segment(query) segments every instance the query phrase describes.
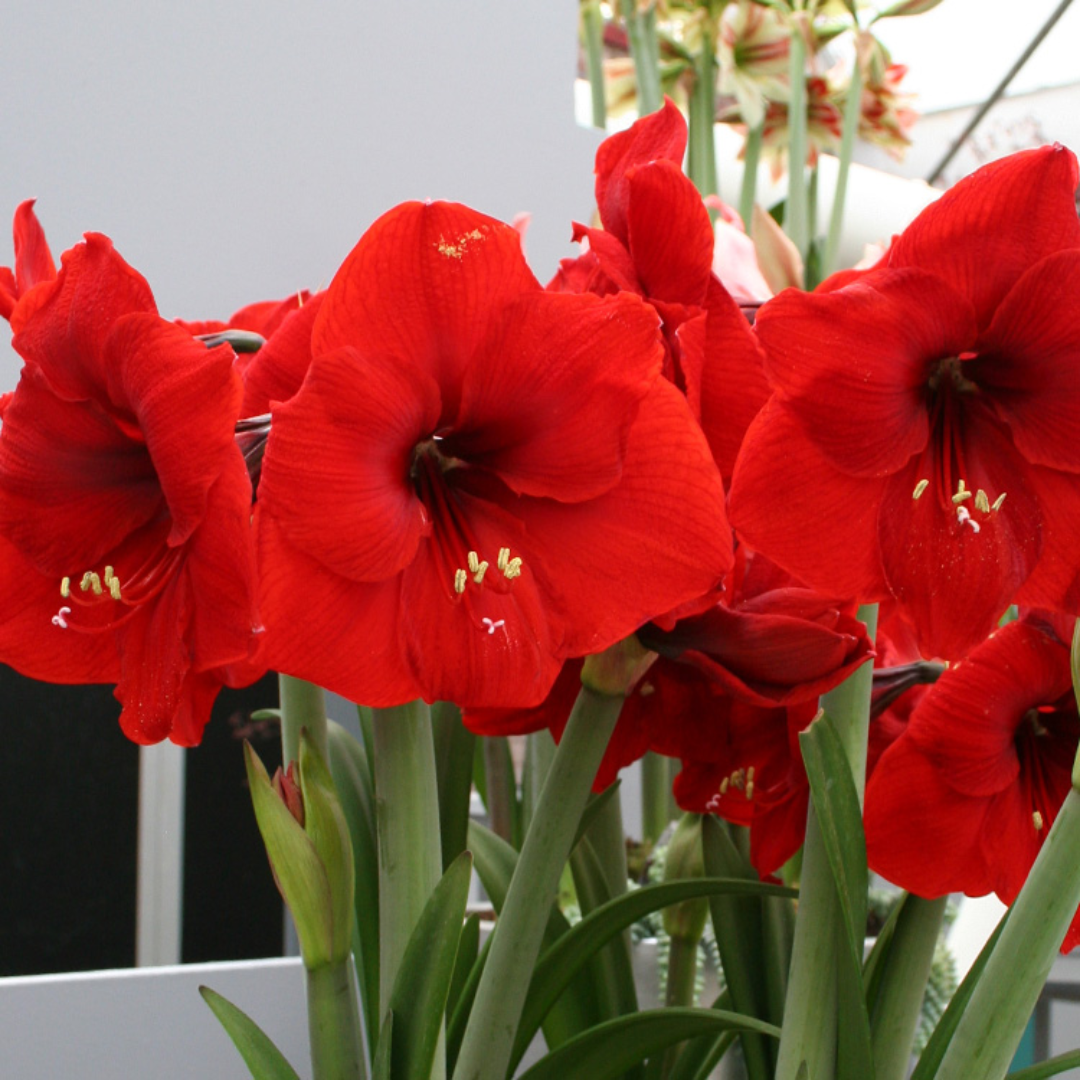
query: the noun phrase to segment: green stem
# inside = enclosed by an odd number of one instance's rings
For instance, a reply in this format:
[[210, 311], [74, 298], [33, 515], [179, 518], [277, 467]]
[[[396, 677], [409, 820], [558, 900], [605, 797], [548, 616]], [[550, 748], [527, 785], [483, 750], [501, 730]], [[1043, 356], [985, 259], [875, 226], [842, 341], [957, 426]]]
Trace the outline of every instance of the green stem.
[[514, 871], [502, 911], [494, 929], [488, 958], [479, 984], [454, 1073], [455, 1080], [504, 1080], [533, 966], [537, 958], [561, 871], [568, 855], [597, 770], [623, 704], [623, 696], [603, 695], [583, 686], [569, 718]]
[[582, 34], [591, 93], [592, 111], [592, 122], [594, 126], [602, 129], [606, 127], [606, 106], [603, 64], [603, 17], [598, 0], [589, 0], [581, 6]]
[[462, 723], [460, 709], [450, 702], [437, 702], [432, 707], [433, 735], [439, 797], [439, 816], [441, 831], [442, 864], [444, 871], [466, 847], [470, 797], [472, 786], [472, 767], [476, 736]]
[[739, 211], [747, 236], [751, 235], [753, 211], [756, 195], [757, 177], [762, 144], [763, 122], [757, 126], [748, 130], [744, 155], [742, 183], [740, 191]]
[[694, 60], [694, 85], [689, 101], [688, 174], [702, 195], [718, 194], [718, 182], [714, 134], [715, 120], [715, 92], [717, 76], [714, 33], [706, 27], [703, 32], [701, 47]]
[[514, 803], [516, 799], [516, 787], [508, 745], [505, 736], [489, 736], [481, 739], [481, 749], [486, 778], [486, 800], [490, 826], [494, 833], [509, 843], [513, 843]]
[[360, 1023], [351, 957], [340, 963], [327, 965], [314, 970], [306, 970], [310, 1049], [314, 1080], [365, 1080], [367, 1075], [360, 1034]]
[[373, 710], [374, 762], [376, 777], [376, 807], [379, 855], [380, 953], [380, 1018], [384, 1020], [391, 994], [408, 941], [430, 895], [441, 876], [441, 837], [438, 807], [438, 789], [430, 710], [424, 702], [419, 701], [391, 708]]
[[856, 61], [852, 73], [846, 99], [836, 185], [825, 251], [822, 263], [822, 276], [827, 277], [835, 269], [843, 225], [848, 180], [855, 138], [861, 113], [862, 79], [860, 64]]
[[527, 831], [535, 812], [535, 808], [541, 792], [556, 751], [556, 745], [549, 729], [545, 728], [527, 735], [523, 780], [522, 784], [523, 826]]
[[[844, 947], [842, 913], [816, 813], [811, 802], [808, 813], [799, 902], [783, 1025], [776, 1070], [776, 1080], [796, 1080], [802, 1060], [807, 1062], [809, 1077], [828, 1077], [834, 1072], [837, 1040], [838, 996], [836, 959], [838, 950]], [[867, 661], [838, 687], [821, 697], [821, 706], [833, 721], [848, 758], [861, 803], [865, 785], [866, 757], [873, 664]], [[857, 613], [872, 639], [876, 633], [877, 605], [863, 605]]]
[[641, 765], [643, 833], [643, 840], [654, 846], [671, 821], [670, 807], [672, 778], [670, 765], [671, 759], [649, 750], [643, 757]]
[[789, 69], [790, 86], [788, 112], [789, 145], [788, 150], [788, 192], [785, 214], [785, 231], [805, 261], [809, 248], [805, 165], [807, 154], [807, 106], [805, 69], [806, 53], [800, 18], [797, 13], [792, 24]]
[[595, 816], [586, 833], [604, 873], [604, 877], [611, 897], [615, 898], [627, 892], [628, 873], [626, 843], [619, 793], [615, 793]]
[[622, 10], [627, 32], [631, 56], [635, 66], [639, 115], [643, 116], [659, 109], [662, 103], [662, 97], [658, 59], [659, 54], [655, 23], [655, 11], [652, 6], [646, 13], [639, 10], [638, 0], [622, 0]]
[[283, 764], [299, 760], [300, 732], [304, 728], [325, 762], [329, 762], [325, 693], [321, 687], [298, 678], [280, 673], [279, 684]]
[[896, 925], [880, 990], [875, 1004], [871, 1028], [876, 1080], [904, 1080], [909, 1071], [912, 1047], [948, 897], [927, 900], [911, 895], [906, 901]]
[[1072, 785], [1021, 891], [1011, 907], [1009, 917], [961, 1019], [936, 1074], [936, 1080], [966, 1080], [971, 1077], [997, 1077], [1006, 1073], [1080, 900], [1080, 872], [1077, 865], [1077, 853], [1080, 849], [1080, 798], [1078, 768], [1074, 764]]

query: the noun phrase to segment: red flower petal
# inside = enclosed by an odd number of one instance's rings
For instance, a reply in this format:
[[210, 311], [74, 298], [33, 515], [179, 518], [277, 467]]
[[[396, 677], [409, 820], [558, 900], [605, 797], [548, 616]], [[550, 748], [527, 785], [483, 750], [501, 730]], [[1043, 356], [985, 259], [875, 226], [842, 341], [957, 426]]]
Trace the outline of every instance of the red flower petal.
[[784, 395], [793, 414], [801, 420], [808, 435], [837, 468], [861, 478], [893, 473], [925, 446], [929, 429], [925, 389], [934, 362], [957, 355], [975, 341], [974, 317], [969, 304], [938, 278], [916, 272], [884, 272], [868, 274], [839, 291], [812, 295], [789, 289], [761, 308], [754, 326], [766, 353], [765, 367], [768, 377]]
[[1029, 492], [1037, 499], [1041, 521], [1042, 549], [1038, 563], [1017, 594], [1016, 602], [1073, 613], [1080, 611], [1080, 559], [1077, 555], [1077, 539], [1080, 535], [1080, 501], [1078, 497], [1077, 478], [1070, 474], [1032, 466], [1025, 471]]
[[260, 498], [290, 542], [336, 573], [355, 581], [380, 581], [398, 572], [413, 560], [421, 537], [431, 528], [427, 513], [408, 480], [415, 447], [435, 433], [440, 410], [439, 391], [431, 377], [411, 365], [377, 364], [360, 359], [352, 349], [344, 349], [314, 361], [300, 393], [276, 407], [260, 481]]
[[288, 401], [299, 389], [311, 363], [311, 338], [313, 326], [325, 295], [323, 291], [312, 297], [298, 309], [287, 314], [274, 334], [254, 357], [243, 373], [244, 394], [240, 416], [248, 417], [269, 413], [271, 401]]
[[56, 268], [42, 228], [33, 210], [36, 199], [29, 199], [20, 204], [16, 210], [13, 225], [15, 262], [14, 271], [17, 294], [21, 296], [35, 285], [53, 280], [56, 276]]
[[629, 191], [628, 222], [628, 246], [645, 294], [658, 300], [697, 305], [703, 305], [712, 276], [713, 231], [708, 212], [695, 185], [681, 171], [681, 158], [677, 163], [664, 160], [633, 169], [627, 175]]
[[524, 261], [517, 230], [468, 208], [451, 203], [407, 203], [388, 212], [371, 227], [343, 263], [329, 289], [313, 331], [312, 351], [315, 356], [350, 345], [365, 359], [400, 365], [409, 364], [435, 377], [443, 397], [444, 416], [450, 419], [456, 414], [462, 374], [491, 331], [491, 316], [521, 294], [541, 288]]
[[807, 436], [801, 423], [792, 415], [786, 403], [774, 398], [764, 407], [747, 432], [736, 466], [729, 501], [729, 510], [734, 529], [753, 547], [825, 595], [850, 597], [867, 603], [889, 596], [878, 553], [877, 526], [881, 481], [850, 476], [836, 468]]
[[978, 356], [970, 362], [971, 379], [981, 388], [999, 417], [1007, 423], [1016, 445], [1029, 462], [1080, 473], [1080, 318], [1077, 314], [1076, 299], [1080, 294], [1080, 249], [1053, 254], [1031, 268], [1002, 301], [986, 334], [981, 338]]
[[[459, 421], [446, 440], [447, 454], [465, 459], [472, 466], [490, 468], [517, 493], [577, 502], [599, 495], [619, 482], [629, 432], [642, 399], [659, 374], [662, 354], [658, 333], [659, 320], [653, 309], [625, 294], [606, 299], [568, 294], [538, 293], [509, 308], [503, 329], [465, 373]], [[578, 391], [581, 386], [591, 387], [588, 395]]]
[[916, 266], [936, 274], [973, 302], [980, 327], [988, 326], [999, 303], [1028, 268], [1054, 252], [1080, 247], [1080, 228], [1073, 196], [1079, 179], [1075, 155], [1058, 144], [1015, 153], [983, 167], [953, 187], [923, 211], [894, 242], [885, 258], [890, 267]]
[[608, 137], [599, 147], [596, 158], [596, 199], [604, 229], [625, 243], [628, 239], [628, 173], [633, 167], [664, 159], [681, 166], [687, 142], [687, 126], [681, 113], [670, 98], [665, 98], [664, 106], [659, 110], [638, 120], [627, 130]]

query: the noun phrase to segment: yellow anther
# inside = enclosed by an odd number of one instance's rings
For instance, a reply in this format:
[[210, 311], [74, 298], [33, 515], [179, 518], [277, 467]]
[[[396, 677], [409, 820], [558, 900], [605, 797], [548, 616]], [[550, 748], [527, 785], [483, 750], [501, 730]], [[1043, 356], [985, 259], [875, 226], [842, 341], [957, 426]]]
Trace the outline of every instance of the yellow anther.
[[755, 783], [751, 780], [747, 782], [745, 794], [748, 801], [753, 800]]
[[62, 579], [60, 590], [62, 597], [66, 598], [70, 597], [70, 589], [71, 581], [70, 577], [65, 576]]
[[84, 574], [80, 582], [80, 587], [81, 591], [85, 592], [89, 590], [91, 586], [92, 573], [88, 571], [84, 573]]
[[[479, 562], [474, 571], [474, 581], [478, 584], [482, 582], [489, 565], [488, 561], [484, 560]], [[473, 569], [471, 565], [469, 569]]]
[[103, 589], [100, 577], [95, 573], [91, 572], [89, 575], [90, 581], [90, 586], [95, 595], [103, 595]]
[[993, 503], [991, 507], [992, 511], [998, 511], [1003, 503], [1006, 497], [1006, 493], [1002, 492]]
[[913, 499], [918, 500], [925, 491], [929, 485], [929, 480], [925, 479], [921, 479], [917, 484], [913, 492]]
[[1035, 830], [1038, 832], [1042, 830], [1044, 825], [1044, 821], [1040, 812], [1036, 810], [1033, 813], [1032, 817]]
[[469, 551], [467, 557], [467, 563], [469, 572], [474, 573], [478, 570], [480, 561], [477, 552], [473, 551]]
[[728, 789], [729, 785], [729, 778], [724, 778], [721, 782], [719, 789], [719, 792], [721, 796], [725, 795]]
[[110, 593], [113, 599], [118, 601], [121, 600], [121, 593], [119, 580], [113, 575], [108, 581]]
[[963, 489], [963, 481], [961, 481], [961, 487], [952, 497], [952, 501], [954, 505], [959, 505], [965, 501], [973, 497], [971, 492]]
[[460, 594], [464, 593], [467, 582], [467, 574], [464, 569], [458, 568], [455, 573], [454, 585], [454, 589], [456, 593]]
[[651, 695], [656, 692], [656, 687], [652, 684], [648, 682], [645, 682], [640, 685], [638, 692], [641, 697], [646, 697]]
[[507, 547], [501, 547], [498, 552], [497, 561], [496, 565], [499, 571], [505, 572], [509, 561], [510, 553], [510, 549]]
[[507, 564], [503, 571], [505, 577], [511, 580], [521, 575], [522, 560], [519, 556], [508, 560]]
[[749, 784], [753, 784], [755, 773], [755, 767], [751, 766], [747, 771], [747, 780]]
[[114, 578], [114, 569], [111, 565], [107, 565], [104, 570], [103, 581], [107, 587]]
[[988, 497], [986, 493], [983, 489], [979, 489], [976, 494], [975, 499], [975, 504], [976, 508], [984, 513], [990, 513], [990, 505]]

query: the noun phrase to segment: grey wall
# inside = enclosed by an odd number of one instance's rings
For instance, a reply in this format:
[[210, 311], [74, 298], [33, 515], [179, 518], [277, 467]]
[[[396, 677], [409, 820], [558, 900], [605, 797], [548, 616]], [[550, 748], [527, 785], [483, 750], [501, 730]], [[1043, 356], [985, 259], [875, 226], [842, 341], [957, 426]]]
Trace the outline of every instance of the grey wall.
[[[8, 1], [0, 35], [0, 265], [11, 265], [9, 218], [18, 202], [32, 195], [56, 256], [91, 229], [107, 233], [128, 261], [147, 276], [165, 317], [223, 317], [247, 303], [326, 283], [368, 224], [385, 209], [407, 198], [452, 198], [507, 220], [520, 210], [533, 212], [527, 250], [536, 275], [546, 281], [560, 256], [572, 253], [569, 222], [592, 212], [592, 159], [600, 135], [574, 125], [573, 84], [577, 60], [576, 0], [415, 0], [410, 3], [328, 0], [302, 4], [273, 0], [193, 0], [182, 5], [151, 0], [115, 0], [103, 5], [64, 0]], [[20, 365], [0, 333], [0, 390], [14, 385]]]

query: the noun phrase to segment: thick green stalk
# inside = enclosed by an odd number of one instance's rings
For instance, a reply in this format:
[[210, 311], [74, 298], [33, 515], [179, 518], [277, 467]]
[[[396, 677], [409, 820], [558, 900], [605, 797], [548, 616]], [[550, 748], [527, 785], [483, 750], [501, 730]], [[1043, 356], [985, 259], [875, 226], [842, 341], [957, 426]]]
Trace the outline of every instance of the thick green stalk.
[[836, 267], [836, 261], [842, 232], [848, 180], [855, 138], [861, 113], [862, 77], [860, 65], [856, 59], [846, 97], [837, 178], [824, 256], [822, 262], [822, 276], [827, 277]]
[[490, 826], [493, 832], [509, 843], [513, 843], [514, 804], [516, 800], [516, 781], [513, 773], [512, 760], [505, 736], [482, 737], [480, 744], [486, 779], [486, 800]]
[[626, 26], [631, 56], [634, 62], [639, 115], [643, 116], [659, 109], [662, 103], [662, 96], [658, 58], [659, 54], [655, 25], [655, 12], [651, 5], [648, 11], [640, 11], [638, 0], [622, 0], [621, 8]]
[[314, 1080], [365, 1080], [367, 1074], [360, 1036], [360, 1024], [351, 957], [345, 961], [306, 971], [310, 1048]]
[[282, 673], [279, 677], [279, 685], [283, 762], [287, 765], [290, 761], [299, 761], [300, 731], [305, 728], [324, 762], [329, 760], [325, 695], [322, 687]]
[[628, 874], [626, 841], [619, 792], [609, 799], [593, 819], [586, 833], [603, 871], [608, 890], [612, 899], [627, 893]]
[[419, 701], [391, 708], [373, 710], [374, 757], [379, 858], [380, 948], [380, 1016], [383, 1020], [405, 948], [427, 900], [441, 876], [441, 838], [438, 807], [438, 791], [430, 709], [424, 702]]
[[654, 845], [672, 820], [671, 809], [671, 759], [649, 750], [643, 757], [641, 763], [642, 803], [642, 822], [643, 840]]
[[788, 191], [784, 223], [785, 231], [805, 261], [809, 248], [806, 180], [807, 134], [807, 103], [805, 69], [806, 51], [801, 22], [801, 13], [796, 13], [792, 20], [791, 42], [789, 57], [789, 83], [788, 127], [789, 133], [788, 158]]
[[603, 64], [603, 17], [598, 0], [586, 0], [581, 9], [582, 27], [582, 35], [591, 93], [592, 113], [592, 122], [594, 126], [602, 129], [606, 127], [606, 106]]
[[747, 235], [751, 235], [753, 209], [756, 198], [757, 175], [760, 158], [764, 121], [759, 125], [748, 130], [746, 141], [743, 166], [744, 168], [740, 192], [739, 213]]
[[488, 958], [480, 981], [454, 1073], [455, 1080], [504, 1080], [531, 973], [537, 957], [562, 869], [568, 855], [597, 770], [623, 704], [622, 695], [604, 695], [583, 686], [572, 711], [549, 772], [507, 892], [506, 899], [492, 935]]
[[544, 728], [527, 736], [522, 788], [523, 827], [526, 831], [534, 815], [537, 803], [556, 751], [556, 745], [549, 729]]
[[[844, 948], [842, 914], [817, 817], [811, 802], [808, 813], [799, 902], [783, 1025], [775, 1080], [796, 1080], [802, 1060], [806, 1060], [810, 1077], [830, 1077], [835, 1067], [838, 1010], [837, 951]], [[866, 755], [873, 664], [867, 661], [842, 684], [822, 697], [821, 706], [832, 720], [846, 752], [861, 801], [865, 786]], [[862, 606], [857, 614], [872, 638], [876, 633], [877, 605]]]
[[903, 1080], [908, 1074], [914, 1037], [948, 898], [926, 900], [912, 895], [907, 898], [896, 926], [871, 1023], [872, 1046], [877, 1080]]
[[688, 147], [688, 175], [703, 196], [718, 194], [718, 182], [714, 136], [715, 118], [715, 95], [717, 75], [714, 32], [706, 26], [703, 30], [700, 48], [694, 59], [694, 85], [689, 102]]
[[436, 702], [432, 707], [433, 736], [439, 795], [439, 814], [441, 834], [442, 863], [444, 871], [466, 849], [472, 779], [472, 769], [476, 736], [462, 724], [460, 709], [450, 702]]

